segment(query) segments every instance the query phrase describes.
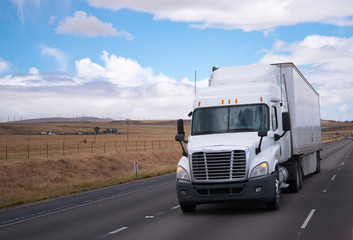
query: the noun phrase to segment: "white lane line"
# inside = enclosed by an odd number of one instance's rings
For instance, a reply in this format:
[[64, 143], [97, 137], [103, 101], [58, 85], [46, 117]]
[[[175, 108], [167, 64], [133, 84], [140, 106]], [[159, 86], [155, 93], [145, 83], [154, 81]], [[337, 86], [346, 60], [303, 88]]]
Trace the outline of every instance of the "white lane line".
[[115, 230], [108, 233], [110, 235], [112, 235], [122, 231], [128, 229], [128, 227], [122, 227], [120, 228]]
[[315, 209], [312, 209], [310, 213], [309, 214], [301, 227], [303, 229], [305, 229], [307, 225], [312, 217], [315, 211]]
[[178, 205], [171, 208], [173, 210], [180, 208], [180, 205]]
[[333, 181], [335, 179], [336, 175], [333, 175], [332, 179], [331, 177], [331, 181]]
[[341, 165], [342, 165], [343, 167], [344, 163], [343, 161]]
[[145, 219], [154, 219], [154, 216], [148, 215], [150, 216], [145, 216]]

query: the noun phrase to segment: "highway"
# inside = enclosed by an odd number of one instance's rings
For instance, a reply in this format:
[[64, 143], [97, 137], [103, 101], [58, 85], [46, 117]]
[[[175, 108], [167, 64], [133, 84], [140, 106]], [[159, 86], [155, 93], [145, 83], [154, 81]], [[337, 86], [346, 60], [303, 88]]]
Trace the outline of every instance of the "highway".
[[352, 239], [353, 219], [353, 140], [347, 140], [342, 141], [325, 144], [321, 156], [321, 173], [310, 175], [304, 178], [303, 187], [299, 193], [281, 193], [281, 208], [277, 211], [268, 211], [263, 203], [235, 203], [199, 205], [194, 213], [184, 214], [179, 208], [175, 191], [175, 174], [143, 180], [90, 192], [39, 203], [0, 212], [0, 239], [104, 239], [224, 239], [260, 239], [285, 240], [299, 239], [303, 240], [322, 239]]

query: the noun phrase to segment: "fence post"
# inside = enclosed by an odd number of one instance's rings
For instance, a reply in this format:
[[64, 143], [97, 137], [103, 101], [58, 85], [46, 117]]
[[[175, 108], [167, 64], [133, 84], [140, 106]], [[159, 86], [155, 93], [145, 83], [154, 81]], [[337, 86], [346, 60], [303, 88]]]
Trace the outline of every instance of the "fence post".
[[80, 153], [79, 144], [79, 142], [77, 142], [78, 150], [78, 155]]
[[28, 161], [30, 158], [30, 152], [29, 154], [30, 148], [28, 143], [27, 151], [28, 149]]
[[8, 160], [8, 145], [6, 143], [6, 160]]
[[93, 152], [93, 142], [91, 142], [91, 155]]
[[63, 156], [65, 156], [65, 146], [63, 141]]
[[146, 141], [144, 141], [144, 151], [146, 151]]
[[126, 152], [128, 152], [128, 142], [126, 140]]
[[115, 139], [115, 152], [117, 152], [117, 143]]
[[106, 153], [106, 142], [104, 140], [104, 153]]
[[46, 153], [48, 159], [48, 141], [46, 144]]
[[138, 164], [136, 161], [134, 164], [134, 168], [136, 175], [136, 181], [138, 178]]
[[138, 150], [137, 151], [138, 145], [137, 140], [135, 144], [136, 144], [136, 153]]

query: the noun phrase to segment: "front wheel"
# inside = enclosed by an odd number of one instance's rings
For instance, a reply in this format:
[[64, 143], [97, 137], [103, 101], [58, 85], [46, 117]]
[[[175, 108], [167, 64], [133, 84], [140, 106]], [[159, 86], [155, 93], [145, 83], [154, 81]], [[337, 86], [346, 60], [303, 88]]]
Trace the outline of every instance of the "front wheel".
[[279, 174], [277, 169], [276, 171], [276, 177], [274, 185], [274, 195], [271, 201], [267, 202], [266, 201], [266, 205], [267, 209], [272, 210], [278, 210], [280, 206], [280, 191], [279, 178]]

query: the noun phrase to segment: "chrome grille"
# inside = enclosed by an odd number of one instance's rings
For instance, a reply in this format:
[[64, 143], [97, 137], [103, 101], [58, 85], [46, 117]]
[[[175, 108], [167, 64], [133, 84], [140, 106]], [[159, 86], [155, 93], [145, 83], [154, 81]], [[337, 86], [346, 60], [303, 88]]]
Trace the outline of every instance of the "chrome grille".
[[228, 152], [197, 152], [193, 153], [191, 158], [192, 166], [192, 170], [193, 176], [195, 180], [206, 181], [230, 180], [241, 179], [245, 178], [246, 172], [246, 156], [245, 151], [239, 150], [236, 150]]

